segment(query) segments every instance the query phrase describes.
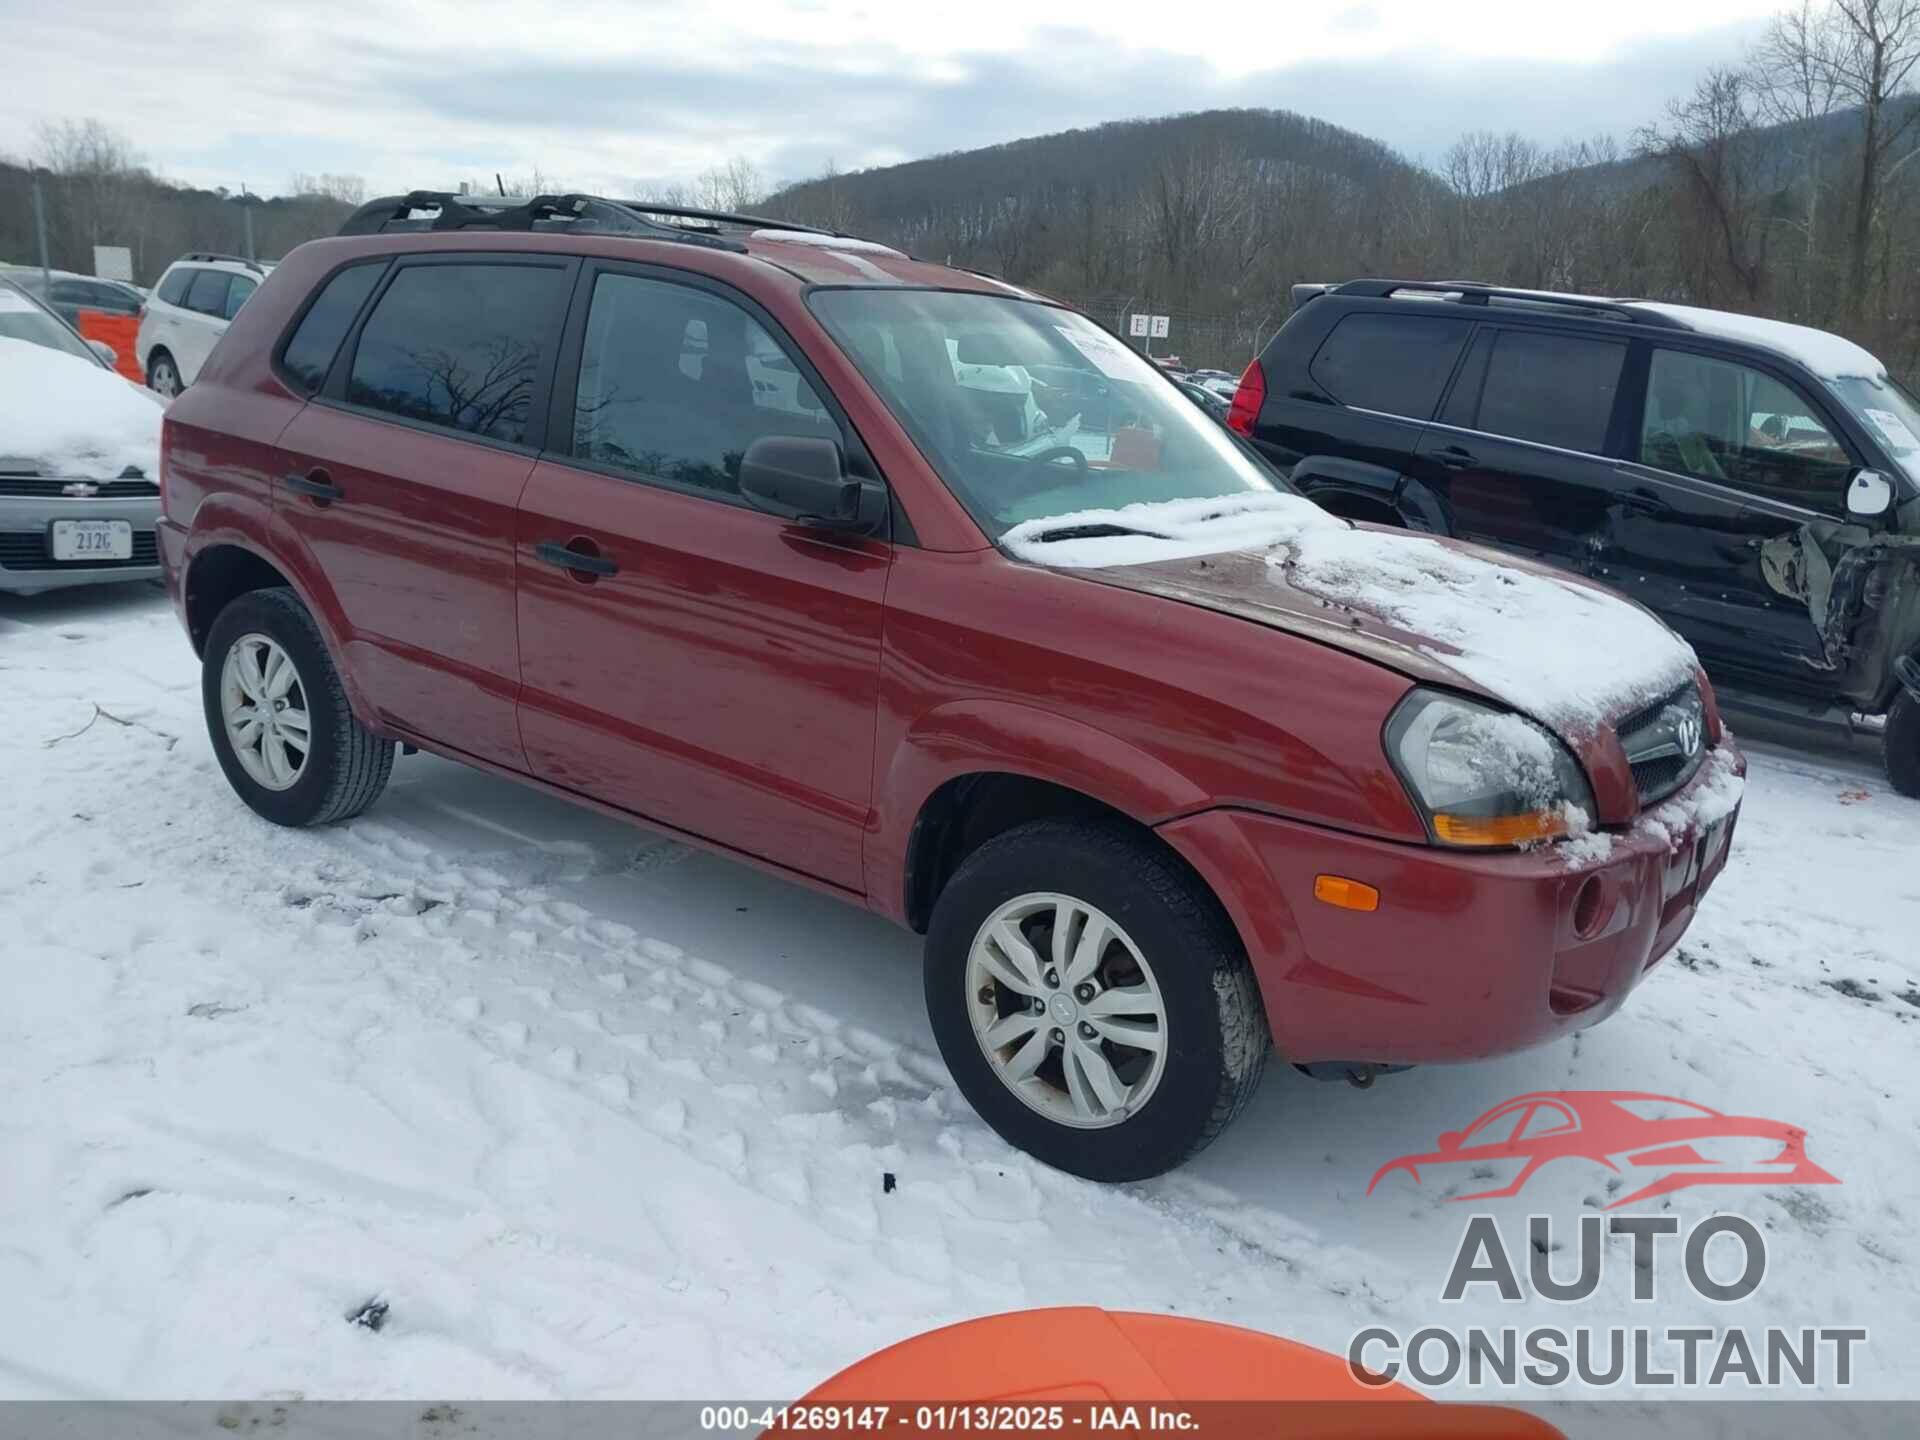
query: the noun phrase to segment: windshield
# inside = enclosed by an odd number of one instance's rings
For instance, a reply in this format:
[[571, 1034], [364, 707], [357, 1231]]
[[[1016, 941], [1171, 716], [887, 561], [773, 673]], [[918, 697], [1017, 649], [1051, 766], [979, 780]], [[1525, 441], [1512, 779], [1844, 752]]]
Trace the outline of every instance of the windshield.
[[21, 340], [87, 359], [90, 363], [99, 364], [99, 358], [85, 342], [56, 318], [40, 308], [13, 286], [0, 283], [0, 337]]
[[1214, 498], [1280, 489], [1277, 479], [1141, 357], [1078, 313], [995, 295], [908, 290], [851, 289], [814, 291], [810, 305], [904, 426], [953, 492], [995, 540], [1020, 522], [1147, 502]]
[[1920, 482], [1920, 403], [1898, 382], [1885, 375], [1876, 378], [1846, 377], [1828, 380], [1829, 386], [1849, 409], [1879, 441], [1910, 479]]

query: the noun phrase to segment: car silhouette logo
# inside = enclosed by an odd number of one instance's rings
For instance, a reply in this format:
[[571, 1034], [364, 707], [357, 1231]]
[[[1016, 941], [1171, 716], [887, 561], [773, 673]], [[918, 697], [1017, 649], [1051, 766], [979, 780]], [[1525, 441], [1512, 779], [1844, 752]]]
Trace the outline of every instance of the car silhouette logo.
[[61, 492], [63, 496], [73, 498], [90, 498], [98, 495], [100, 486], [90, 482], [78, 481], [69, 483], [64, 485]]
[[1611, 1209], [1700, 1185], [1790, 1185], [1842, 1183], [1806, 1156], [1804, 1129], [1759, 1117], [1732, 1116], [1674, 1097], [1631, 1091], [1566, 1091], [1523, 1094], [1492, 1107], [1463, 1130], [1441, 1133], [1434, 1151], [1400, 1156], [1380, 1167], [1367, 1186], [1369, 1195], [1391, 1174], [1402, 1172], [1421, 1184], [1422, 1170], [1464, 1164], [1479, 1172], [1504, 1163], [1519, 1162], [1513, 1178], [1502, 1186], [1446, 1197], [1453, 1202], [1514, 1196], [1544, 1167], [1555, 1160], [1583, 1160], [1623, 1175], [1655, 1171], [1643, 1185], [1603, 1207]]

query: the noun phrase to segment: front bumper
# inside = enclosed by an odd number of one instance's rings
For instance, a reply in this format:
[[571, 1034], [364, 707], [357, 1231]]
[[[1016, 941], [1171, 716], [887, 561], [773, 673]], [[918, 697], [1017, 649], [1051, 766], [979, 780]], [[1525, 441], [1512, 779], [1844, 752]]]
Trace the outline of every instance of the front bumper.
[[[60, 496], [0, 496], [0, 593], [30, 594], [66, 586], [155, 579], [160, 576], [155, 529], [161, 511], [158, 494], [139, 496], [101, 496], [89, 499]], [[80, 562], [52, 560], [49, 536], [54, 520], [126, 520], [133, 529], [133, 555], [129, 560]]]
[[[1745, 763], [1727, 743], [1687, 786], [1602, 846], [1484, 853], [1369, 839], [1249, 811], [1214, 810], [1167, 824], [1159, 832], [1206, 877], [1237, 923], [1258, 975], [1276, 1046], [1286, 1060], [1410, 1064], [1476, 1060], [1540, 1044], [1603, 1020], [1680, 938], [1726, 863], [1738, 814], [1737, 784]], [[1370, 913], [1338, 908], [1313, 898], [1320, 874], [1361, 881], [1379, 891], [1379, 907]]]

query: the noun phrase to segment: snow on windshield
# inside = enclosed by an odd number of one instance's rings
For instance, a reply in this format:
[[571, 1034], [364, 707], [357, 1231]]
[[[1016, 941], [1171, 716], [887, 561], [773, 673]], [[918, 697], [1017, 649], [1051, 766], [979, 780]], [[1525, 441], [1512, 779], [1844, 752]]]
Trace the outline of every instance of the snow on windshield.
[[1154, 503], [1054, 516], [1017, 525], [1002, 538], [1012, 554], [1036, 564], [1072, 568], [1142, 564], [1233, 551], [1263, 552], [1274, 573], [1299, 589], [1376, 617], [1418, 637], [1422, 649], [1485, 690], [1564, 734], [1589, 733], [1610, 717], [1650, 703], [1691, 681], [1698, 666], [1691, 648], [1653, 615], [1607, 592], [1414, 535], [1357, 529], [1296, 496], [1250, 494], [1224, 499]]
[[19, 340], [0, 337], [0, 453], [35, 461], [47, 475], [109, 480], [134, 467], [146, 478], [156, 478], [163, 408], [153, 395], [89, 361]]

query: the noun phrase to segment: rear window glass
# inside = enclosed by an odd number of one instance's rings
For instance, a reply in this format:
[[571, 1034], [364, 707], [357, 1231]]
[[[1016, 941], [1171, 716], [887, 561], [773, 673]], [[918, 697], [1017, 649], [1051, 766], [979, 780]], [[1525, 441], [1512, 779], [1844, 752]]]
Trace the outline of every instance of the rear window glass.
[[475, 263], [418, 265], [402, 268], [380, 298], [361, 333], [349, 376], [348, 399], [356, 404], [491, 439], [518, 444], [526, 440], [535, 389], [553, 347], [566, 295], [568, 271], [559, 267]]
[[178, 306], [184, 304], [187, 292], [196, 272], [190, 268], [178, 267], [167, 273], [158, 287], [158, 298], [167, 303]]
[[1430, 418], [1472, 325], [1469, 321], [1441, 317], [1361, 313], [1342, 318], [1316, 354], [1309, 368], [1313, 379], [1342, 404], [1423, 420]]
[[352, 266], [333, 276], [303, 318], [283, 352], [282, 363], [286, 373], [310, 393], [321, 389], [340, 345], [364, 301], [371, 292], [385, 268], [383, 262]]
[[1624, 343], [1518, 330], [1499, 333], [1488, 361], [1474, 428], [1485, 432], [1595, 454], [1603, 451], [1627, 348]]

